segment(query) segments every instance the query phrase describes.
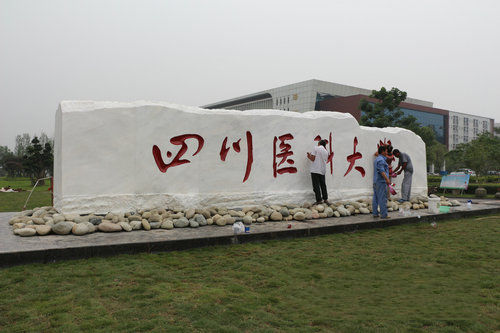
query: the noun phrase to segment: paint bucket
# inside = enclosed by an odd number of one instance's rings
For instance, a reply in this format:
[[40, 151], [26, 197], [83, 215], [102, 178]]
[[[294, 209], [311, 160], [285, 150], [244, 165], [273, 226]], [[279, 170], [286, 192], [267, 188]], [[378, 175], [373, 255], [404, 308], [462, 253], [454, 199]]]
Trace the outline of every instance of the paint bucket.
[[432, 214], [438, 214], [440, 211], [440, 198], [429, 198], [428, 201], [428, 212]]

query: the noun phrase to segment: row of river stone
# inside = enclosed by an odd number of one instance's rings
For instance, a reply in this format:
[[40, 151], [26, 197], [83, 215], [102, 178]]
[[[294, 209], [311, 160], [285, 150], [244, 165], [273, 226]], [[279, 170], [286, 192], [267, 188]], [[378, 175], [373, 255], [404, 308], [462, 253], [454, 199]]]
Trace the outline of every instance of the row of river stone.
[[[83, 235], [97, 231], [106, 232], [111, 232], [141, 230], [182, 228], [189, 227], [196, 228], [200, 226], [211, 225], [225, 226], [240, 221], [248, 225], [254, 223], [262, 223], [266, 221], [301, 221], [313, 219], [332, 217], [340, 217], [358, 214], [370, 214], [372, 210], [370, 199], [361, 199], [356, 201], [344, 201], [327, 204], [312, 205], [307, 203], [301, 206], [295, 205], [263, 205], [233, 209], [218, 207], [199, 209], [190, 208], [185, 210], [181, 208], [144, 210], [119, 214], [113, 213], [102, 215], [90, 214], [86, 215], [70, 214], [62, 214], [52, 207], [43, 207], [25, 211], [13, 217], [9, 222], [13, 228], [14, 234], [22, 236], [46, 235], [52, 233], [60, 235]], [[427, 208], [427, 197], [415, 197], [409, 202], [399, 203], [395, 201], [388, 201], [388, 211], [395, 211], [401, 208], [406, 209], [422, 209]], [[446, 200], [443, 196], [442, 203], [447, 204]]]

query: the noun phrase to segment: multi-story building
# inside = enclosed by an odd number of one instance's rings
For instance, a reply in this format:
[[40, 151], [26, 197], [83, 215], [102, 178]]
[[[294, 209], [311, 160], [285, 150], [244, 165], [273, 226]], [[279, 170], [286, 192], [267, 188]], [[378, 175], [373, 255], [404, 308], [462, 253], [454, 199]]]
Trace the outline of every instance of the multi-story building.
[[[202, 106], [209, 109], [228, 109], [239, 110], [262, 109], [272, 109], [299, 112], [303, 112], [315, 110], [344, 112], [352, 114], [359, 121], [362, 115], [358, 107], [361, 100], [366, 99], [371, 102], [377, 102], [369, 97], [371, 90], [314, 79], [280, 87], [274, 88], [243, 96]], [[400, 108], [405, 114], [414, 116], [422, 126], [431, 126], [435, 131], [437, 140], [446, 145], [449, 149], [453, 149], [460, 143], [466, 143], [476, 138], [478, 134], [486, 131], [493, 132], [494, 123], [493, 119], [441, 109], [434, 108], [432, 102], [413, 98], [406, 98], [405, 102], [400, 104]]]
[[449, 111], [450, 124], [449, 137], [449, 148], [454, 149], [459, 143], [466, 143], [476, 139], [479, 134], [486, 132], [494, 133], [494, 123], [493, 119], [467, 114]]
[[[315, 110], [318, 102], [328, 98], [335, 97], [349, 96], [359, 94], [367, 95], [371, 94], [371, 90], [312, 79], [305, 81], [280, 87], [274, 88], [251, 94], [202, 106], [203, 108], [212, 109], [228, 109], [239, 110], [262, 109], [273, 109], [299, 112], [303, 112]], [[432, 102], [408, 98], [406, 102], [432, 107]]]

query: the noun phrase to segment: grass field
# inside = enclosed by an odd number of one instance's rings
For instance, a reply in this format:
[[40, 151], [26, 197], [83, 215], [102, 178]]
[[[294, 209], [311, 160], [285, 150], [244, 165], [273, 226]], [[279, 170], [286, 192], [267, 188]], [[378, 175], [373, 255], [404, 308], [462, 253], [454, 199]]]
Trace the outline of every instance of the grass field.
[[55, 331], [59, 332], [88, 331], [113, 332], [117, 331], [234, 332], [457, 332], [492, 332], [500, 330], [500, 241], [500, 215], [439, 222], [436, 229], [425, 223], [360, 232], [229, 246], [211, 247], [171, 253], [129, 255], [54, 263], [25, 265], [0, 270], [0, 331]]
[[[5, 177], [0, 177], [0, 187], [4, 187], [9, 186], [14, 189], [21, 188], [26, 191], [20, 192], [4, 193], [0, 191], [0, 212], [10, 212], [21, 211], [32, 188], [31, 182], [29, 178], [25, 178], [17, 177], [13, 179]], [[36, 187], [27, 205], [27, 209], [31, 209], [37, 207], [47, 206], [51, 205], [51, 194], [48, 190], [49, 186], [49, 181], [45, 181], [45, 185]]]

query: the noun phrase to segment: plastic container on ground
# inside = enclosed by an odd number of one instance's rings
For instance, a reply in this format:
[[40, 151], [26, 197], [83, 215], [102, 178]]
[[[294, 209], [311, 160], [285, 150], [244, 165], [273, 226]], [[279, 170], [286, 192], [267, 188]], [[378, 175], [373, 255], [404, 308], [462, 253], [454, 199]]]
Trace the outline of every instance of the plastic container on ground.
[[441, 211], [439, 209], [440, 203], [440, 198], [431, 198], [431, 196], [428, 200], [428, 212], [432, 214], [437, 214]]
[[444, 213], [449, 213], [451, 208], [452, 207], [446, 206], [440, 206], [439, 208], [439, 212]]

